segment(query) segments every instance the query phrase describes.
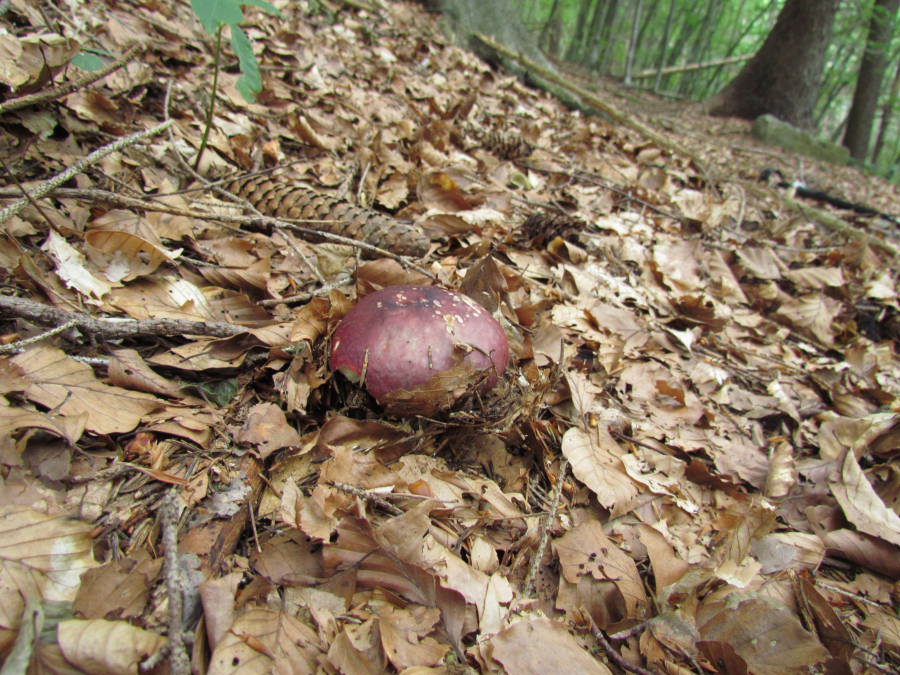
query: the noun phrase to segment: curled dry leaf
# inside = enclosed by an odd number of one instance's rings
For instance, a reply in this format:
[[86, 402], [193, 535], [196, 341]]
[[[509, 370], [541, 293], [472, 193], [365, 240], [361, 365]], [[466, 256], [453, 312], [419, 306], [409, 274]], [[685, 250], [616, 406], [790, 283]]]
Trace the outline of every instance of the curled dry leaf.
[[167, 639], [153, 632], [141, 629], [124, 621], [110, 621], [102, 619], [82, 620], [74, 620], [62, 621], [58, 626], [58, 643], [67, 661], [84, 672], [99, 675], [128, 675], [139, 672], [141, 663], [162, 648]]

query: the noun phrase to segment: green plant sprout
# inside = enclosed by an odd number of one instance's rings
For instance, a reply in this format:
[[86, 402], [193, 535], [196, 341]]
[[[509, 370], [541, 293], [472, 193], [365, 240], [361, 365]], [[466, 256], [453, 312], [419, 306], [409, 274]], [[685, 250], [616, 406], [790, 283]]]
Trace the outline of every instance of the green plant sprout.
[[221, 57], [222, 35], [224, 27], [229, 26], [232, 47], [238, 58], [241, 74], [236, 87], [247, 102], [253, 103], [262, 87], [262, 82], [259, 67], [249, 38], [239, 24], [245, 20], [241, 6], [255, 6], [266, 12], [280, 17], [281, 13], [275, 6], [265, 0], [191, 0], [192, 9], [207, 32], [216, 36], [213, 78], [202, 139], [194, 164], [194, 170], [198, 167], [207, 143], [213, 117], [216, 98]]

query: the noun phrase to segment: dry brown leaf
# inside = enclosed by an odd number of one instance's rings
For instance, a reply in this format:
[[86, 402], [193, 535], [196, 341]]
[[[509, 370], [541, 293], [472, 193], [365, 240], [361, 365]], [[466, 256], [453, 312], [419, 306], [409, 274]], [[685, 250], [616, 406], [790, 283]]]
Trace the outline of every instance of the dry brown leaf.
[[0, 625], [8, 632], [18, 628], [27, 602], [70, 602], [75, 600], [82, 573], [95, 566], [93, 558], [89, 524], [71, 519], [63, 515], [50, 515], [26, 507], [0, 506]]
[[135, 428], [144, 416], [161, 407], [164, 402], [150, 395], [104, 384], [96, 379], [90, 366], [72, 359], [60, 350], [52, 347], [35, 347], [12, 358], [9, 362], [25, 384], [23, 392], [29, 399], [54, 410], [57, 414], [67, 417], [83, 417], [85, 429], [103, 434], [127, 432]]
[[778, 675], [790, 675], [808, 672], [808, 668], [829, 658], [829, 653], [814, 636], [803, 628], [797, 616], [782, 604], [766, 597], [741, 596], [736, 593], [728, 601], [716, 602], [702, 608], [697, 619], [701, 639], [728, 644], [745, 660], [750, 671]]
[[611, 581], [616, 584], [625, 601], [628, 618], [642, 619], [647, 608], [648, 601], [640, 575], [634, 562], [618, 545], [606, 536], [600, 523], [595, 521], [589, 521], [572, 529], [563, 536], [552, 543], [559, 559], [563, 577], [570, 583], [577, 583], [580, 576], [589, 575], [599, 581]]
[[840, 476], [829, 480], [831, 490], [849, 521], [855, 525], [860, 531], [882, 539], [896, 546], [900, 546], [900, 516], [893, 510], [887, 507], [882, 499], [875, 491], [863, 472], [853, 452], [849, 450], [843, 459]]
[[258, 403], [248, 411], [246, 420], [241, 430], [234, 436], [237, 442], [255, 445], [262, 458], [268, 457], [272, 453], [280, 448], [300, 446], [300, 434], [288, 423], [284, 412], [276, 405], [272, 403]]
[[624, 452], [606, 429], [598, 427], [595, 434], [588, 434], [575, 426], [566, 431], [563, 437], [561, 451], [569, 459], [573, 474], [595, 494], [600, 504], [617, 512], [624, 512], [638, 492], [637, 488], [624, 470], [620, 457]]
[[101, 619], [83, 620], [74, 620], [62, 621], [58, 626], [58, 642], [67, 661], [79, 668], [84, 672], [99, 675], [130, 675], [139, 671], [140, 664], [148, 657], [154, 654], [166, 644], [166, 638], [157, 634], [134, 626], [124, 621], [109, 621]]
[[311, 628], [296, 618], [282, 611], [252, 606], [239, 615], [212, 653], [208, 675], [234, 675], [267, 674], [273, 672], [304, 673], [316, 673], [318, 660], [323, 653], [322, 645], [318, 636]]
[[506, 675], [546, 675], [550, 673], [577, 673], [585, 675], [611, 675], [611, 671], [581, 646], [561, 624], [545, 619], [535, 619], [530, 621], [522, 620], [515, 623], [509, 628], [494, 636], [489, 641], [489, 649], [492, 656], [503, 665]]

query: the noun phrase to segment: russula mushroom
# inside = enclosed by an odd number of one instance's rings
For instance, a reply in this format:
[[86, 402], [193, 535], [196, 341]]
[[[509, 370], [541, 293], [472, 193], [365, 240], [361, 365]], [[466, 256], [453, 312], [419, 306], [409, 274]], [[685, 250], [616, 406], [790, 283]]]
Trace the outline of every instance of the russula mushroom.
[[450, 406], [462, 395], [478, 385], [483, 392], [494, 386], [507, 364], [509, 353], [507, 338], [501, 326], [485, 308], [467, 296], [444, 288], [427, 286], [390, 286], [364, 297], [341, 321], [332, 338], [331, 367], [356, 382], [362, 380], [371, 395], [391, 412], [429, 414]]

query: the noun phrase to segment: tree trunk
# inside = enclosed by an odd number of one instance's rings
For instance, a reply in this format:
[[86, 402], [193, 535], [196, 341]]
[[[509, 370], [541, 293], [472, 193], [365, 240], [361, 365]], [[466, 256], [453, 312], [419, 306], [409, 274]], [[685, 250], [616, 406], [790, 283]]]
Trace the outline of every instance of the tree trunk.
[[850, 150], [851, 156], [860, 161], [865, 161], [869, 153], [869, 141], [882, 81], [886, 67], [886, 53], [891, 37], [894, 21], [900, 0], [876, 0], [870, 21], [866, 47], [861, 63], [853, 99], [848, 119], [844, 145]]
[[560, 50], [559, 44], [562, 25], [562, 20], [560, 8], [560, 0], [554, 0], [551, 10], [540, 36], [539, 43], [546, 53], [550, 54], [553, 57], [558, 57]]
[[639, 30], [640, 19], [642, 10], [642, 0], [637, 0], [634, 5], [631, 36], [626, 61], [626, 69], [624, 79], [624, 83], [628, 86], [632, 85], [631, 76], [637, 47]]
[[580, 61], [583, 53], [587, 38], [586, 35], [587, 17], [592, 5], [592, 0], [582, 0], [579, 9], [574, 33], [566, 53], [566, 60], [576, 62]]
[[898, 91], [900, 91], [900, 66], [898, 66], [893, 79], [889, 97], [883, 106], [880, 126], [873, 154], [874, 161], [877, 162], [881, 155], [892, 117], [892, 115], [897, 98]]
[[657, 72], [653, 87], [654, 92], [659, 91], [662, 81], [663, 71], [666, 65], [667, 49], [671, 35], [672, 24], [675, 11], [676, 0], [670, 0], [670, 5], [665, 24], [664, 31], [657, 63]]
[[787, 0], [762, 48], [727, 87], [710, 101], [710, 114], [754, 119], [764, 114], [771, 114], [796, 126], [808, 128], [812, 126], [812, 115], [819, 89], [826, 49], [830, 41], [831, 31], [839, 0]]

